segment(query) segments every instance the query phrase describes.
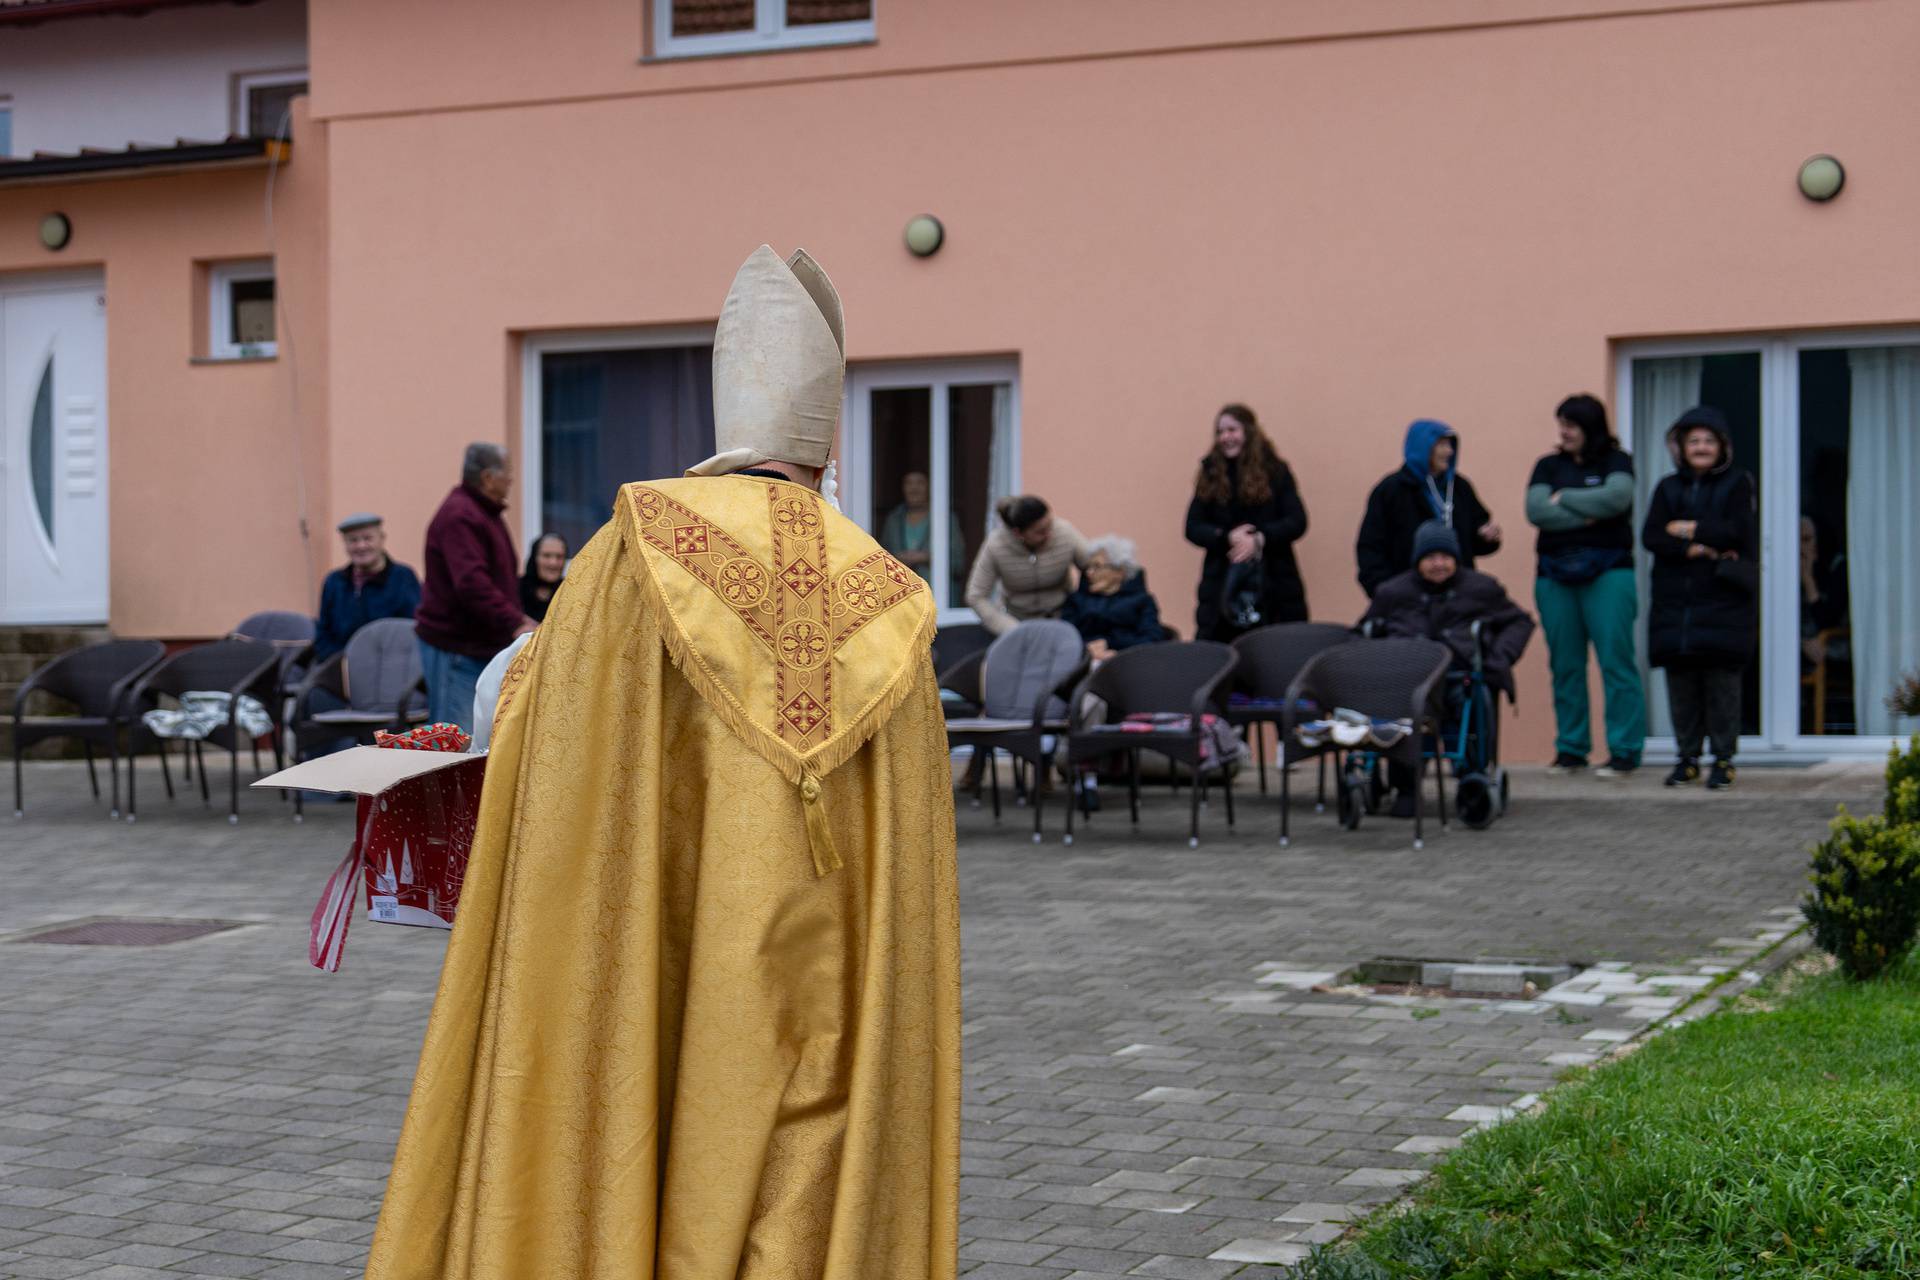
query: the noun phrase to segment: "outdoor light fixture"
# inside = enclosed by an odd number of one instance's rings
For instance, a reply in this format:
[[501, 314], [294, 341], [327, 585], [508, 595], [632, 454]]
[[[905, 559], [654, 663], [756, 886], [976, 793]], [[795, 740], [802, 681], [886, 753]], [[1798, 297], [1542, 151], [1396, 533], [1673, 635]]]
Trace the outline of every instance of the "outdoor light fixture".
[[1838, 195], [1844, 186], [1845, 171], [1841, 163], [1832, 155], [1818, 154], [1804, 161], [1798, 172], [1798, 187], [1803, 195], [1816, 202], [1826, 202]]
[[939, 219], [929, 214], [922, 214], [911, 219], [906, 226], [904, 240], [910, 252], [919, 257], [929, 257], [940, 249], [944, 241], [944, 228]]
[[67, 246], [71, 237], [71, 222], [64, 213], [54, 212], [46, 215], [40, 221], [38, 232], [40, 241], [45, 248], [51, 251], [58, 251]]

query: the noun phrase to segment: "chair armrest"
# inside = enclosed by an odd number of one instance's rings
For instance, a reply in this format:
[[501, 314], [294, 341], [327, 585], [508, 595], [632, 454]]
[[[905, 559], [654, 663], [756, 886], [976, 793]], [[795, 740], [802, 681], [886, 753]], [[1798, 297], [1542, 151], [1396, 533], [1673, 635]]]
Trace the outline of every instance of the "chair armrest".
[[1239, 664], [1238, 654], [1229, 649], [1226, 662], [1214, 675], [1195, 692], [1191, 705], [1191, 723], [1196, 734], [1200, 733], [1201, 719], [1211, 704], [1224, 713], [1225, 707], [1219, 700], [1220, 690], [1230, 683], [1236, 672]]
[[937, 683], [939, 688], [950, 690], [961, 695], [971, 702], [978, 703], [981, 699], [981, 679], [985, 654], [983, 649], [968, 655], [938, 674]]
[[312, 667], [295, 688], [292, 695], [295, 703], [294, 718], [297, 723], [307, 715], [307, 698], [314, 689], [323, 688], [344, 699], [344, 687], [340, 678], [343, 668], [344, 651], [334, 654]]
[[1470, 632], [1473, 650], [1473, 670], [1478, 673], [1484, 670], [1485, 649], [1484, 630], [1484, 619], [1476, 619], [1470, 625]]
[[1437, 725], [1440, 718], [1433, 710], [1433, 698], [1436, 687], [1444, 680], [1451, 663], [1449, 656], [1441, 659], [1434, 670], [1415, 688], [1412, 706], [1412, 718], [1416, 728], [1426, 721], [1432, 721]]
[[416, 691], [424, 702], [427, 696], [426, 680], [424, 674], [402, 692], [396, 704], [395, 714], [396, 720], [396, 729], [406, 729]]
[[1101, 672], [1097, 667], [1087, 671], [1069, 695], [1068, 704], [1068, 731], [1069, 735], [1083, 731], [1085, 724], [1083, 713], [1083, 707], [1089, 695], [1097, 697], [1101, 696], [1096, 688]]
[[1282, 711], [1282, 734], [1288, 741], [1292, 741], [1293, 733], [1299, 722], [1298, 708], [1312, 687], [1311, 678], [1320, 659], [1320, 654], [1315, 654], [1304, 663], [1288, 686]]
[[40, 677], [47, 667], [42, 667], [29, 674], [17, 689], [13, 704], [12, 715], [16, 724], [24, 717], [26, 704], [29, 697], [36, 689], [40, 681]]
[[[1075, 669], [1053, 687], [1044, 691], [1037, 697], [1033, 714], [1033, 728], [1037, 731], [1043, 727], [1049, 703], [1056, 699], [1073, 699], [1076, 695], [1076, 689], [1086, 676], [1091, 666], [1091, 661], [1083, 653], [1082, 659]], [[1069, 700], [1068, 719], [1071, 726], [1073, 714], [1073, 704]]]
[[148, 674], [154, 670], [164, 661], [164, 657], [156, 657], [117, 680], [110, 686], [108, 704], [110, 722], [126, 719], [132, 693], [144, 680]]

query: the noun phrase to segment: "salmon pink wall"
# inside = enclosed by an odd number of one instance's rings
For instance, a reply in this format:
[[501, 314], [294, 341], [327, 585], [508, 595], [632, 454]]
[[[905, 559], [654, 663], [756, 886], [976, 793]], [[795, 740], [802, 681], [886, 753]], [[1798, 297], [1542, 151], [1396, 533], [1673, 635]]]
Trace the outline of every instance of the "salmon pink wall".
[[[1315, 616], [1349, 620], [1361, 611], [1351, 546], [1368, 488], [1397, 462], [1405, 422], [1437, 415], [1462, 430], [1464, 468], [1508, 532], [1508, 548], [1485, 565], [1530, 605], [1532, 552], [1520, 500], [1531, 463], [1552, 445], [1551, 407], [1574, 389], [1611, 397], [1611, 342], [1629, 336], [1911, 322], [1920, 317], [1920, 240], [1911, 234], [1920, 178], [1910, 159], [1920, 7], [1902, 0], [1643, 6], [1659, 13], [1379, 35], [1396, 22], [1623, 9], [1597, 3], [1221, 3], [1211, 48], [1105, 57], [1114, 48], [1179, 43], [1186, 5], [881, 3], [878, 46], [667, 65], [637, 63], [642, 6], [583, 1], [561, 25], [499, 0], [450, 25], [420, 7], [337, 0], [314, 13], [317, 110], [331, 119], [330, 514], [370, 505], [387, 511], [400, 557], [417, 558], [421, 533], [469, 438], [520, 440], [516, 336], [530, 330], [711, 322], [738, 261], [761, 240], [813, 250], [846, 298], [852, 361], [1014, 352], [1021, 363], [1023, 477], [1090, 535], [1114, 529], [1137, 538], [1166, 615], [1189, 630], [1199, 555], [1179, 538], [1193, 470], [1220, 402], [1245, 399], [1262, 414], [1300, 479], [1313, 526], [1299, 551]], [[1542, 643], [1522, 669], [1522, 755], [1545, 753], [1551, 725]], [[1810, 205], [1793, 187], [1797, 165], [1818, 150], [1844, 159], [1849, 185], [1831, 206]], [[925, 262], [900, 247], [902, 224], [924, 210], [946, 221], [948, 246]], [[1364, 38], [1304, 38], [1339, 23], [1375, 29]]]
[[[255, 609], [311, 610], [315, 588], [299, 530], [296, 458], [304, 457], [308, 504], [325, 510], [325, 135], [297, 110], [292, 160], [281, 168], [275, 195], [280, 292], [291, 320], [292, 342], [283, 328], [277, 360], [196, 363], [195, 332], [204, 333], [205, 286], [196, 262], [268, 256], [264, 167], [0, 188], [0, 272], [104, 268], [107, 298], [108, 464], [111, 539], [110, 624], [121, 636], [217, 636]], [[56, 255], [41, 248], [35, 234], [42, 214], [56, 209], [67, 213], [74, 229], [70, 246]], [[293, 414], [295, 371], [299, 374], [299, 431]]]

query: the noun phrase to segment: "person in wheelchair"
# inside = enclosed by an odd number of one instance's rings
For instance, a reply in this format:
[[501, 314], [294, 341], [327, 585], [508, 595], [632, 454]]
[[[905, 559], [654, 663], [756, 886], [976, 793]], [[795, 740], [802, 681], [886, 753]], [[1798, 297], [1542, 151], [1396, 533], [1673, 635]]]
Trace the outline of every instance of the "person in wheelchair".
[[[1431, 520], [1416, 529], [1411, 568], [1380, 584], [1357, 629], [1370, 636], [1430, 639], [1445, 643], [1453, 653], [1453, 672], [1446, 684], [1446, 719], [1457, 726], [1477, 657], [1486, 684], [1511, 698], [1515, 691], [1512, 670], [1535, 629], [1534, 619], [1511, 599], [1500, 582], [1488, 574], [1460, 567], [1460, 545], [1453, 527]], [[1396, 792], [1391, 814], [1396, 817], [1413, 818], [1415, 774], [1409, 765], [1389, 764], [1389, 781]], [[1478, 773], [1490, 761], [1468, 758], [1467, 770]]]

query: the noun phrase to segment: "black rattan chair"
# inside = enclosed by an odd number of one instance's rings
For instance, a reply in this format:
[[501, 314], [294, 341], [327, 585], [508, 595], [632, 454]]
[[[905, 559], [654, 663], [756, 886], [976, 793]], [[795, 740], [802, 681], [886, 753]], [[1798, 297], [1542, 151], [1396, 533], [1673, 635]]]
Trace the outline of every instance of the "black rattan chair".
[[234, 637], [262, 641], [273, 645], [280, 654], [277, 697], [287, 697], [305, 673], [304, 669], [310, 659], [317, 629], [314, 619], [304, 614], [288, 611], [263, 611], [248, 616], [229, 633]]
[[244, 695], [257, 699], [273, 718], [272, 749], [277, 768], [281, 762], [280, 709], [272, 705], [278, 682], [280, 655], [271, 644], [248, 639], [225, 639], [175, 653], [144, 674], [127, 695], [127, 714], [130, 721], [127, 821], [137, 820], [135, 760], [143, 743], [155, 746], [170, 798], [173, 792], [165, 754], [166, 740], [157, 736], [140, 719], [141, 714], [157, 706], [160, 695], [175, 697], [197, 691], [225, 692], [233, 699], [227, 723], [202, 740], [188, 743], [188, 756], [198, 765], [203, 801], [210, 801], [203, 749], [209, 743], [227, 748], [230, 758], [230, 822], [238, 822], [239, 752], [243, 745], [252, 750], [258, 763], [258, 743], [238, 726], [239, 698]]
[[[1410, 719], [1413, 731], [1392, 748], [1378, 753], [1381, 758], [1411, 766], [1415, 771], [1415, 849], [1424, 847], [1425, 736], [1439, 733], [1441, 718], [1439, 695], [1453, 655], [1446, 645], [1430, 640], [1393, 638], [1333, 646], [1312, 657], [1298, 675], [1289, 690], [1289, 706], [1282, 720], [1283, 739], [1290, 744], [1297, 743], [1297, 730], [1304, 718], [1297, 708], [1311, 702], [1323, 716], [1344, 708], [1378, 719]], [[1288, 816], [1289, 774], [1281, 770], [1280, 844], [1291, 843]], [[1440, 798], [1442, 825], [1446, 822], [1444, 789]], [[1340, 750], [1330, 745], [1320, 750]]]
[[1086, 673], [1088, 663], [1084, 644], [1071, 624], [1043, 619], [1026, 621], [995, 640], [985, 652], [963, 658], [957, 670], [977, 669], [977, 680], [958, 689], [964, 697], [970, 692], [980, 701], [981, 714], [947, 720], [949, 747], [970, 746], [977, 752], [985, 751], [995, 819], [1001, 816], [997, 751], [1007, 751], [1015, 760], [1033, 766], [1034, 780], [1029, 792], [1034, 814], [1034, 841], [1041, 840], [1044, 792], [1049, 781], [1052, 742], [1067, 732], [1067, 696]]
[[[1238, 658], [1234, 692], [1245, 697], [1246, 701], [1229, 700], [1228, 723], [1248, 729], [1255, 756], [1261, 794], [1267, 791], [1264, 727], [1271, 724], [1278, 731], [1294, 678], [1313, 656], [1325, 649], [1357, 639], [1353, 630], [1340, 624], [1303, 622], [1276, 624], [1245, 633], [1231, 642]], [[1280, 736], [1276, 766], [1283, 771], [1301, 755], [1289, 751], [1286, 737]], [[1321, 779], [1324, 792], [1324, 766]]]
[[[1198, 820], [1202, 794], [1204, 716], [1209, 713], [1222, 717], [1238, 660], [1230, 645], [1207, 641], [1158, 643], [1130, 648], [1101, 663], [1073, 694], [1067, 751], [1070, 774], [1079, 763], [1123, 753], [1128, 754], [1130, 815], [1136, 828], [1139, 821], [1139, 765], [1141, 750], [1155, 750], [1175, 764], [1186, 763], [1192, 772], [1190, 848], [1199, 844]], [[1129, 732], [1116, 727], [1128, 716], [1142, 713], [1185, 715], [1186, 728]], [[1231, 770], [1221, 770], [1229, 830], [1235, 822]], [[1104, 721], [1098, 725], [1091, 721], [1090, 698], [1104, 704]], [[1070, 801], [1065, 841], [1073, 842], [1073, 813]]]
[[[127, 723], [124, 702], [131, 685], [163, 658], [165, 647], [156, 640], [124, 640], [95, 645], [62, 655], [32, 673], [17, 691], [13, 710], [12, 735], [16, 818], [23, 816], [22, 758], [26, 748], [39, 742], [66, 738], [83, 742], [94, 799], [100, 796], [94, 753], [95, 746], [105, 746], [109, 757], [111, 784], [110, 815], [119, 818], [119, 765], [121, 734]], [[31, 695], [37, 692], [70, 704], [76, 713], [68, 716], [28, 716], [26, 710]]]
[[[293, 691], [292, 736], [294, 761], [302, 760], [308, 748], [346, 740], [372, 745], [379, 730], [399, 731], [424, 722], [428, 714], [426, 693], [412, 619], [389, 618], [371, 621], [353, 633], [343, 651], [319, 663]], [[315, 711], [310, 705], [315, 690], [331, 692], [344, 707]], [[296, 818], [303, 817], [303, 792], [294, 792]]]

